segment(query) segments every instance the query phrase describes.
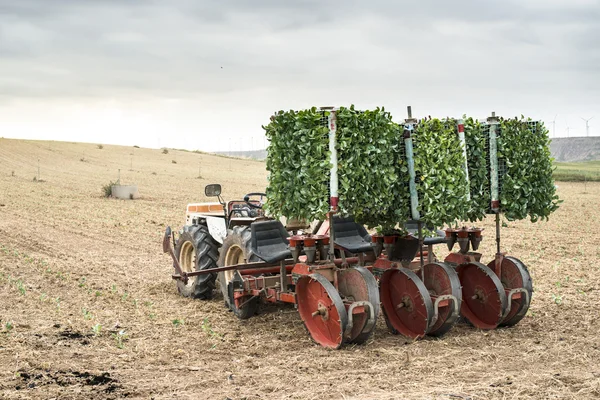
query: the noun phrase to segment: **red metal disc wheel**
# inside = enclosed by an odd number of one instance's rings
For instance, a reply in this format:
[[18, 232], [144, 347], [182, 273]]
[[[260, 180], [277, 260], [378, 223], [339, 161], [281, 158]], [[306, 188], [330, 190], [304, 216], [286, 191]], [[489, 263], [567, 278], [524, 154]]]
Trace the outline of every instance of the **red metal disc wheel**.
[[397, 332], [407, 337], [415, 339], [423, 337], [429, 329], [433, 314], [433, 304], [430, 296], [425, 286], [415, 273], [408, 269], [404, 268], [386, 270], [380, 279], [380, 296], [382, 305], [388, 326], [391, 328], [393, 333]]
[[365, 312], [349, 314], [348, 319], [352, 318], [352, 326], [345, 340], [355, 344], [361, 344], [367, 341], [374, 330], [379, 313], [380, 307], [380, 302], [378, 285], [374, 276], [365, 267], [354, 267], [338, 271], [338, 290], [343, 299], [350, 302], [368, 301], [373, 306], [373, 315], [374, 321], [369, 322], [370, 310], [363, 308]]
[[471, 263], [462, 264], [457, 267], [457, 271], [462, 287], [462, 299], [461, 314], [472, 324], [476, 327], [482, 329], [495, 329], [500, 323], [507, 306], [507, 298], [504, 289], [500, 280], [490, 268], [478, 262], [469, 262]]
[[458, 320], [460, 314], [454, 310], [460, 310], [462, 299], [462, 295], [461, 284], [457, 273], [452, 267], [445, 263], [441, 262], [435, 262], [424, 266], [422, 271], [423, 282], [432, 298], [435, 307], [435, 299], [440, 296], [447, 295], [451, 295], [455, 297], [457, 301], [456, 306], [452, 300], [442, 300], [446, 304], [438, 306], [438, 317], [428, 331], [428, 335], [439, 337], [448, 332], [455, 324]]
[[[527, 296], [523, 293], [515, 293], [510, 300], [510, 309], [500, 324], [500, 326], [515, 326], [525, 315], [529, 307], [533, 290], [531, 277], [525, 265], [519, 260], [513, 257], [508, 256], [503, 258], [501, 266], [500, 280], [508, 296], [512, 289], [519, 288], [524, 288], [527, 292]], [[495, 267], [495, 261], [491, 261], [487, 266], [493, 270]]]
[[335, 288], [323, 275], [317, 274], [311, 274], [311, 275], [300, 278], [296, 285], [296, 296], [298, 308], [301, 318], [314, 341], [325, 347], [337, 349], [343, 344], [343, 336], [348, 320], [347, 313], [342, 300], [339, 294]]

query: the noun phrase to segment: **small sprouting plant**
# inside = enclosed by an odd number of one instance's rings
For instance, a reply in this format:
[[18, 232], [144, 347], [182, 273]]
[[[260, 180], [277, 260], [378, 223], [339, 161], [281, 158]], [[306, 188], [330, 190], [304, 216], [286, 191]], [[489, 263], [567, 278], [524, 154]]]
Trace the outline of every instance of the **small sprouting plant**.
[[6, 332], [10, 332], [14, 327], [14, 325], [12, 323], [7, 321], [4, 326]]
[[85, 286], [86, 284], [86, 279], [87, 278], [83, 277], [79, 280], [79, 282], [78, 286], [81, 288]]
[[552, 300], [558, 305], [562, 304], [563, 300], [562, 295], [558, 295], [552, 294]]
[[82, 313], [84, 317], [84, 319], [89, 320], [91, 320], [93, 318], [93, 314], [88, 310], [84, 308], [82, 308]]
[[25, 295], [26, 294], [26, 290], [24, 286], [23, 281], [20, 279], [19, 278], [16, 282], [16, 286], [18, 290], [21, 295]]
[[172, 322], [172, 324], [176, 327], [178, 327], [184, 324], [184, 320], [176, 319], [175, 318]]
[[102, 326], [101, 324], [97, 323], [92, 327], [92, 331], [95, 336], [99, 336], [101, 334]]
[[124, 348], [124, 343], [128, 338], [128, 337], [125, 330], [121, 330], [112, 335], [116, 342], [116, 344], [117, 348], [122, 349]]
[[45, 302], [48, 297], [46, 293], [42, 293], [40, 296], [40, 301]]
[[221, 337], [221, 335], [214, 331], [211, 326], [209, 322], [207, 317], [205, 317], [202, 322], [201, 327], [203, 331], [212, 337]]
[[115, 284], [113, 284], [111, 288], [111, 292], [114, 293], [118, 292], [117, 291], [117, 288]]
[[126, 301], [129, 295], [130, 294], [126, 291], [125, 291], [122, 296], [122, 301]]

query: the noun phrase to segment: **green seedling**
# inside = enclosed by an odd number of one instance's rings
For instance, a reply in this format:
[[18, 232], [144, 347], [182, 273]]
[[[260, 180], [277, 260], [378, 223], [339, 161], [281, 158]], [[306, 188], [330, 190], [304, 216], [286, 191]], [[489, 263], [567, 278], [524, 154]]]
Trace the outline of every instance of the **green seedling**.
[[102, 325], [98, 323], [92, 327], [92, 332], [93, 332], [95, 336], [99, 336], [101, 333], [102, 329]]

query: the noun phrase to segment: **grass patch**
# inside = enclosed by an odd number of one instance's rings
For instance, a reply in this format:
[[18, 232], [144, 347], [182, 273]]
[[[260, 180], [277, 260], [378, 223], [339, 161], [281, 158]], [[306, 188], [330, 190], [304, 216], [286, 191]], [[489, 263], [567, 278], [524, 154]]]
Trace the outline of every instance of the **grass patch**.
[[112, 181], [107, 184], [102, 186], [102, 192], [104, 197], [111, 197], [112, 195], [112, 186], [117, 184], [115, 183], [117, 182], [112, 182]]
[[589, 161], [587, 162], [579, 162], [561, 163], [555, 162], [554, 165], [556, 168], [553, 175], [556, 181], [573, 181], [577, 182], [590, 181], [600, 181], [600, 161]]

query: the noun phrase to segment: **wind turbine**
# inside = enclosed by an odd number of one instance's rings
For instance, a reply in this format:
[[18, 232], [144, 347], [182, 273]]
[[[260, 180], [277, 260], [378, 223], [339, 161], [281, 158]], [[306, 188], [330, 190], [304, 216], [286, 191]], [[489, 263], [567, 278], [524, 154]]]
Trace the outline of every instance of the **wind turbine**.
[[556, 138], [555, 131], [555, 126], [557, 114], [555, 114], [555, 116], [553, 120], [552, 121], [553, 129], [552, 133], [552, 137]]
[[569, 137], [570, 129], [568, 122], [568, 119], [566, 122], [566, 128], [567, 138]]
[[586, 119], [582, 117], [580, 118], [585, 121], [586, 125], [586, 136], [589, 136], [589, 121], [595, 117], [588, 118], [590, 119]]

